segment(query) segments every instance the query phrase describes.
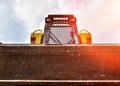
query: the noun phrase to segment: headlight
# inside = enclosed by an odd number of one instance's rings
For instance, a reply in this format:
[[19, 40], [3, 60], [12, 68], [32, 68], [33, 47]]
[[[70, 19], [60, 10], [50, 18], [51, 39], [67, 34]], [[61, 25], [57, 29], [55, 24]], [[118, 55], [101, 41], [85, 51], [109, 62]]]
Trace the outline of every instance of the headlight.
[[46, 21], [49, 22], [52, 20], [49, 18], [47, 18]]
[[76, 22], [76, 20], [77, 19], [73, 18], [72, 17], [71, 22]]

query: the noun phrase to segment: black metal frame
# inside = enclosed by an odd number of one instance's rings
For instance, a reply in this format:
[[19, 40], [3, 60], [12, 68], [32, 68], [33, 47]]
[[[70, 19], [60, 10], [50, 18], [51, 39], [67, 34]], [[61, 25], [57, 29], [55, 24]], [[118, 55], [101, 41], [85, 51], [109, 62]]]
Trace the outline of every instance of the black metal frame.
[[[46, 44], [50, 43], [49, 42], [50, 37], [54, 42], [58, 44], [62, 44], [57, 38], [57, 37], [53, 36], [55, 35], [50, 32], [51, 27], [71, 27], [72, 28], [72, 32], [73, 36], [72, 40], [71, 40], [66, 44], [72, 44], [79, 43], [78, 32], [77, 26], [76, 23], [76, 17], [75, 17], [72, 15], [47, 15], [49, 16], [45, 18], [45, 22], [44, 35], [43, 42], [41, 43]], [[75, 38], [76, 36], [76, 40]]]

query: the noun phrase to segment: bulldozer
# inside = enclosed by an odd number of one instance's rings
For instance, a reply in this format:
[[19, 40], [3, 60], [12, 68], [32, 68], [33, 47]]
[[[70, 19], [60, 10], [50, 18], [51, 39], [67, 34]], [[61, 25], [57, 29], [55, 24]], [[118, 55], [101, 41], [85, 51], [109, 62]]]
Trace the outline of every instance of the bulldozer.
[[76, 18], [72, 15], [47, 15], [49, 16], [45, 18], [45, 22], [44, 33], [43, 31], [38, 29], [31, 33], [30, 38], [30, 44], [3, 44], [5, 43], [0, 44], [0, 86], [103, 86], [119, 86], [120, 84], [120, 44], [115, 44], [117, 43], [111, 44], [111, 43], [96, 44], [92, 43], [92, 37], [91, 33], [84, 29], [79, 32], [78, 33], [77, 23], [76, 25], [77, 18]]

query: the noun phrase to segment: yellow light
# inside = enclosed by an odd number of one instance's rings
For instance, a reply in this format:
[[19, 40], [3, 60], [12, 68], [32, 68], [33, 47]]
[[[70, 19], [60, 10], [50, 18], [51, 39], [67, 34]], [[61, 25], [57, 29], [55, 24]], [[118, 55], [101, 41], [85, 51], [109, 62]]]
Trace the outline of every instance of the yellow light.
[[78, 35], [82, 44], [91, 44], [92, 42], [92, 37], [91, 33], [90, 33], [86, 30], [85, 29], [81, 30], [78, 34]]
[[43, 35], [42, 30], [38, 29], [39, 30], [35, 30], [32, 34], [31, 32], [31, 39], [30, 37], [31, 44], [41, 44], [42, 43], [42, 39], [44, 34]]
[[88, 33], [88, 31], [86, 30], [81, 30], [80, 34], [81, 33]]

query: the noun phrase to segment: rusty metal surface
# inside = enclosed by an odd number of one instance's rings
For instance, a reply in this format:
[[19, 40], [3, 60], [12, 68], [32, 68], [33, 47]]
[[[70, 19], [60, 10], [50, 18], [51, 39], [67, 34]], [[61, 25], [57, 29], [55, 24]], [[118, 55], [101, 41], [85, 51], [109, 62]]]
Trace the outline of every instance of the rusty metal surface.
[[96, 81], [87, 81], [89, 82], [81, 81], [72, 81], [64, 82], [66, 81], [59, 82], [53, 81], [55, 82], [48, 82], [50, 81], [46, 82], [42, 80], [37, 81], [39, 80], [31, 80], [31, 82], [27, 82], [30, 80], [23, 80], [25, 81], [19, 80], [14, 80], [18, 83], [12, 82], [14, 81], [10, 81], [6, 80], [8, 81], [0, 82], [0, 85], [3, 86], [120, 86], [120, 82], [118, 82], [114, 81], [116, 82], [112, 81], [113, 82], [103, 81], [98, 82]]
[[120, 44], [103, 44], [83, 45], [37, 45], [17, 44], [1, 44], [0, 47], [0, 80], [87, 80], [120, 80]]

